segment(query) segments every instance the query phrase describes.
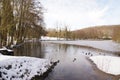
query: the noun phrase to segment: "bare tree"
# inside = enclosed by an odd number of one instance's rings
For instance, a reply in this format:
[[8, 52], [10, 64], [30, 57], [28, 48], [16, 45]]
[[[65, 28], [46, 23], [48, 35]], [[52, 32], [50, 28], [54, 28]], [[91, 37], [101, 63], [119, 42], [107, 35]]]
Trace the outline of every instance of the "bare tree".
[[0, 13], [1, 11], [0, 16], [0, 35], [1, 39], [0, 41], [2, 46], [5, 46], [13, 44], [14, 40], [16, 40], [18, 44], [19, 43], [23, 42], [25, 39], [26, 38], [40, 38], [41, 35], [45, 33], [45, 31], [43, 27], [44, 25], [43, 16], [43, 12], [42, 10], [43, 8], [41, 4], [38, 0], [0, 0]]

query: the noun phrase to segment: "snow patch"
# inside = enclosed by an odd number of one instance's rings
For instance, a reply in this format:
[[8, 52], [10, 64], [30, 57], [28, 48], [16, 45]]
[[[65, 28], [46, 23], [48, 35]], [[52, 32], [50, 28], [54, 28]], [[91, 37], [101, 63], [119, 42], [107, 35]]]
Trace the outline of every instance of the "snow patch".
[[64, 40], [66, 39], [62, 38], [53, 37], [41, 36], [41, 40]]
[[115, 75], [120, 75], [120, 57], [104, 56], [94, 56], [89, 58], [96, 64], [99, 69], [107, 73]]
[[42, 59], [30, 57], [22, 57], [8, 56], [0, 55], [0, 80], [2, 79], [7, 80], [29, 80], [36, 75], [40, 75], [39, 76], [41, 75], [49, 69], [52, 65], [49, 60], [45, 59]]
[[1, 51], [5, 50], [9, 52], [13, 52], [13, 50], [8, 49], [5, 47], [1, 48], [0, 47], [0, 51]]

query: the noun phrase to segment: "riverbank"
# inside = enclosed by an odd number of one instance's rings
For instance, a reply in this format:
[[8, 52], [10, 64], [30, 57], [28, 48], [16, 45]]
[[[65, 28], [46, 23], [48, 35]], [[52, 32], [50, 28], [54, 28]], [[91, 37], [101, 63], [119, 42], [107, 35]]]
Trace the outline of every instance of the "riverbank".
[[120, 63], [120, 58], [119, 57], [107, 56], [91, 56], [93, 57], [88, 58], [94, 62], [92, 63], [95, 63], [98, 68], [103, 71], [109, 74], [118, 75], [120, 75], [120, 67], [119, 69]]
[[119, 69], [120, 63], [120, 58], [119, 57], [109, 56], [91, 56], [93, 57], [89, 57], [88, 60], [89, 60], [95, 69], [96, 67], [99, 72], [107, 73], [108, 75], [112, 75], [113, 77], [111, 78], [114, 78], [109, 80], [120, 80], [120, 67]]
[[120, 44], [118, 43], [116, 43], [111, 40], [83, 40], [69, 41], [62, 41], [64, 40], [60, 41], [54, 41], [50, 40], [52, 41], [45, 41], [47, 42], [54, 43], [65, 44], [76, 45], [86, 47], [98, 49], [112, 52], [119, 53], [120, 51]]
[[45, 59], [36, 58], [32, 57], [21, 57], [11, 56], [7, 56], [0, 54], [0, 79], [9, 80], [13, 79], [15, 80], [19, 80], [17, 79], [22, 80], [29, 80], [36, 76], [41, 76], [45, 73], [50, 69], [51, 69], [52, 66], [54, 66], [54, 62], [50, 62], [49, 60]]

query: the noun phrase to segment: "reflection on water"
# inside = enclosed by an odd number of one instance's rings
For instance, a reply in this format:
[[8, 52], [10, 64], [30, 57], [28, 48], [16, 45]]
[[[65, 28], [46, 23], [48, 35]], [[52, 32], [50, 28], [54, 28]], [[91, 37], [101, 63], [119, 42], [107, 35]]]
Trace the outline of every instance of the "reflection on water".
[[94, 67], [87, 58], [88, 56], [101, 55], [112, 55], [114, 54], [103, 53], [105, 52], [100, 52], [93, 50], [82, 48], [78, 46], [67, 45], [47, 43], [45, 42], [39, 43], [41, 42], [32, 42], [30, 43], [26, 43], [23, 45], [15, 49], [15, 55], [18, 56], [31, 56], [41, 58], [46, 58], [52, 60], [60, 60], [60, 62], [55, 67], [45, 80], [112, 80], [112, 77], [114, 76], [106, 74]]
[[14, 50], [14, 55], [17, 56], [30, 56], [34, 57], [43, 58], [44, 56], [45, 55], [41, 53], [44, 53], [42, 52], [43, 50], [41, 46], [41, 43], [39, 42], [33, 42], [29, 43], [26, 43], [21, 46], [20, 46], [15, 49]]

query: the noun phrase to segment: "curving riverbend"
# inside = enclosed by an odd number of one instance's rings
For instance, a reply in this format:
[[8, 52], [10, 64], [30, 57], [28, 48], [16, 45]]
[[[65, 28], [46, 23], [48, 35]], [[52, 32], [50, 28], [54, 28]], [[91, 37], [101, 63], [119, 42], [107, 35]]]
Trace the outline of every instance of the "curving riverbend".
[[[48, 80], [115, 80], [120, 76], [116, 76], [114, 75], [108, 74], [98, 69], [95, 64], [91, 63], [93, 62], [89, 60], [88, 57], [93, 56], [100, 55], [107, 56], [105, 55], [114, 56], [118, 56], [117, 54], [104, 52], [105, 51], [100, 51], [93, 49], [85, 48], [78, 46], [66, 44], [57, 44], [45, 42], [44, 41], [42, 42], [28, 42], [14, 49], [15, 53], [15, 56], [29, 56], [41, 58], [45, 58], [55, 61], [53, 60], [58, 60], [60, 61], [54, 68], [50, 74], [45, 78], [43, 79]], [[40, 80], [38, 79], [37, 79], [35, 80]]]

